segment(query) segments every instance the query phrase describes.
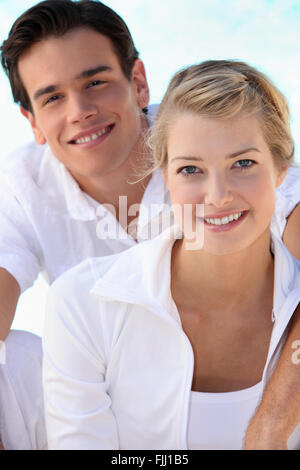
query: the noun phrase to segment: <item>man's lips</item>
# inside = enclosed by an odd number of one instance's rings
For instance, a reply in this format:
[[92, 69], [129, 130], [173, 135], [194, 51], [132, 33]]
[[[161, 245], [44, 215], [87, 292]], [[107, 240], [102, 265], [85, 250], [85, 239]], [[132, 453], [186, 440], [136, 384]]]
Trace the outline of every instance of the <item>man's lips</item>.
[[97, 140], [101, 140], [101, 137], [105, 136], [110, 133], [114, 126], [114, 124], [107, 125], [109, 126], [99, 128], [99, 127], [84, 131], [75, 135], [73, 138], [68, 141], [68, 143], [74, 145], [78, 145], [89, 144]]

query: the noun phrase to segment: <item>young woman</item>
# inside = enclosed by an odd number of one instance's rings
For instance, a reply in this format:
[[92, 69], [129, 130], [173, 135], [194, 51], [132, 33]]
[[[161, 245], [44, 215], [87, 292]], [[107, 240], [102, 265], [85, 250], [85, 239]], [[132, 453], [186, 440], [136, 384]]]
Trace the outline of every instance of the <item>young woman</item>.
[[293, 159], [293, 142], [290, 134], [288, 110], [284, 97], [264, 75], [244, 63], [227, 61], [211, 61], [182, 70], [172, 79], [159, 111], [153, 130], [152, 143], [155, 166], [161, 168], [170, 192], [176, 223], [153, 240], [138, 245], [118, 255], [87, 260], [64, 275], [51, 286], [44, 340], [45, 361], [44, 372], [46, 418], [50, 449], [240, 449], [248, 425], [279, 356], [289, 322], [300, 301], [300, 263], [292, 257], [279, 238], [283, 222], [272, 219], [275, 203], [276, 189], [280, 186]]

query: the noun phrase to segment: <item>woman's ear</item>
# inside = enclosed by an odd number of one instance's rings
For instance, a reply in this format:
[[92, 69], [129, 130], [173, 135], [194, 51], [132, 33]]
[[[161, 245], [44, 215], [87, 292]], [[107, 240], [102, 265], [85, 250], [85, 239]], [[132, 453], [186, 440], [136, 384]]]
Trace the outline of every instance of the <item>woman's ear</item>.
[[21, 114], [28, 120], [31, 126], [34, 136], [35, 140], [38, 144], [43, 145], [47, 142], [45, 136], [44, 136], [42, 131], [38, 125], [34, 116], [32, 112], [26, 110], [22, 107], [20, 107]]
[[279, 168], [277, 176], [276, 185], [276, 187], [279, 187], [281, 185], [285, 178], [289, 167], [285, 166], [287, 167], [283, 167]]

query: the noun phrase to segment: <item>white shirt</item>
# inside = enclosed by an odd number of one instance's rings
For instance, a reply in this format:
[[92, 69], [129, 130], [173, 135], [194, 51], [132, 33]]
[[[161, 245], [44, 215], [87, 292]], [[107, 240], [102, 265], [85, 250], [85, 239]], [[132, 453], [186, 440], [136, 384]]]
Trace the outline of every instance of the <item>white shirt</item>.
[[[60, 277], [50, 289], [43, 342], [44, 352], [44, 384], [46, 421], [49, 449], [188, 449], [187, 435], [191, 389], [194, 366], [193, 350], [187, 337], [183, 331], [178, 313], [173, 313], [174, 304], [170, 292], [170, 265], [173, 237], [164, 232], [159, 237], [134, 246], [120, 254], [102, 258], [86, 260]], [[281, 241], [274, 239], [274, 300], [273, 304], [275, 321], [262, 380], [264, 388], [274, 368], [284, 340], [287, 325], [300, 300], [300, 262], [293, 258]]]
[[244, 435], [254, 411], [259, 404], [263, 391], [263, 385], [261, 380], [259, 383], [251, 387], [233, 392], [219, 393], [215, 393], [191, 392], [187, 442], [189, 450], [239, 450], [243, 448]]
[[282, 184], [277, 188], [276, 195], [276, 204], [274, 213], [272, 218], [271, 225], [271, 231], [275, 234], [277, 238], [282, 238], [283, 233], [287, 222], [287, 218], [291, 213], [295, 207], [300, 201], [300, 166], [294, 163], [289, 169], [285, 178]]
[[6, 339], [5, 344], [5, 359], [0, 365], [0, 435], [3, 445], [6, 450], [43, 450], [47, 448], [47, 441], [44, 416], [44, 410], [42, 386], [42, 347], [40, 338], [37, 336], [25, 331], [20, 331], [12, 330]]

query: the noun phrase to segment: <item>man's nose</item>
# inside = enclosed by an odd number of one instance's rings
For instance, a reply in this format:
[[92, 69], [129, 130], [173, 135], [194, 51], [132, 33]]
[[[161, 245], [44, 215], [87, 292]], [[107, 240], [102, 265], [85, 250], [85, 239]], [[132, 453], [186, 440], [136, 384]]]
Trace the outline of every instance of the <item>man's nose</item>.
[[69, 123], [78, 123], [84, 121], [97, 115], [98, 111], [97, 106], [89, 100], [79, 95], [75, 95], [69, 98], [67, 111], [68, 113], [67, 118]]
[[232, 202], [233, 198], [232, 189], [229, 182], [225, 176], [218, 175], [214, 175], [207, 179], [207, 185], [205, 195], [205, 204], [213, 206], [217, 208], [221, 208]]

